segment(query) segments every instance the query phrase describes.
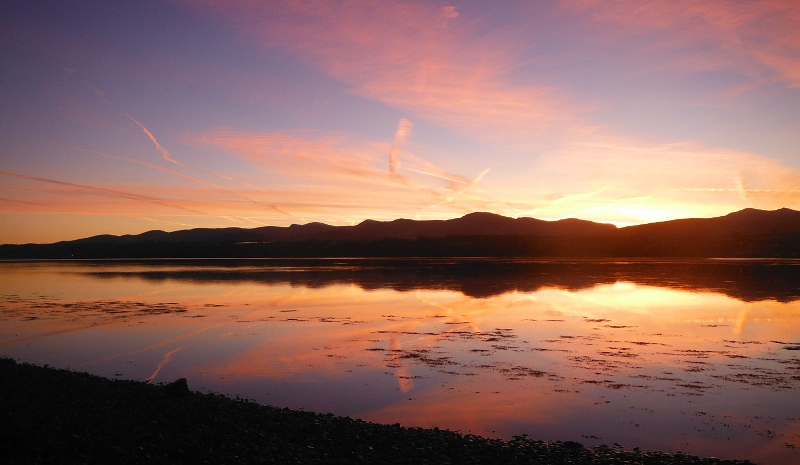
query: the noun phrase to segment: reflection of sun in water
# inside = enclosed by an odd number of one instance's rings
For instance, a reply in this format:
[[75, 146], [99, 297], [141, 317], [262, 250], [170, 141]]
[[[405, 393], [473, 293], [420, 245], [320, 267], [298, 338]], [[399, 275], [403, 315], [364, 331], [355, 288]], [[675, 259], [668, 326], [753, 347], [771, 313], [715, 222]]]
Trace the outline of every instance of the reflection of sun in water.
[[720, 294], [685, 291], [638, 284], [623, 281], [619, 281], [609, 285], [605, 284], [596, 286], [590, 290], [564, 294], [574, 300], [586, 300], [594, 303], [601, 308], [623, 309], [628, 312], [651, 312], [655, 308], [663, 309], [672, 308], [678, 309], [687, 308], [710, 308], [729, 307], [735, 303], [725, 296]]
[[[611, 420], [642, 422], [642, 410], [616, 409], [621, 405], [642, 407], [652, 419], [671, 414], [658, 409], [666, 402], [706, 401], [704, 421], [732, 423], [722, 414], [738, 408], [717, 393], [744, 398], [759, 389], [784, 389], [776, 394], [789, 399], [797, 386], [795, 346], [774, 341], [798, 341], [799, 302], [741, 301], [719, 293], [683, 290], [621, 281], [573, 290], [554, 286], [473, 298], [456, 291], [439, 289], [394, 290], [388, 289], [366, 290], [350, 283], [317, 288], [287, 285], [244, 284], [233, 294], [228, 285], [205, 285], [201, 296], [191, 287], [170, 289], [173, 312], [141, 312], [149, 317], [148, 338], [99, 362], [110, 365], [121, 360], [148, 360], [141, 378], [159, 379], [180, 372], [213, 390], [232, 392], [253, 381], [267, 392], [259, 401], [301, 406], [310, 401], [306, 392], [284, 388], [295, 383], [321, 385], [336, 403], [322, 408], [369, 419], [510, 434], [522, 433], [505, 425], [560, 424], [566, 428], [574, 418], [584, 419], [588, 408]], [[143, 280], [136, 295], [149, 295], [148, 301], [165, 301], [160, 289]], [[50, 325], [52, 320], [21, 321], [41, 309], [18, 314], [19, 325]], [[776, 425], [760, 420], [754, 426], [783, 434]], [[614, 425], [598, 424], [595, 429], [578, 433], [599, 435]], [[80, 306], [89, 318], [103, 304]], [[376, 397], [394, 399], [377, 407], [365, 401]], [[78, 309], [55, 302], [61, 313]], [[775, 417], [776, 407], [767, 405], [762, 411]], [[342, 407], [352, 397], [353, 411]], [[689, 431], [681, 440], [696, 441]], [[636, 442], [657, 435], [636, 436]], [[729, 428], [714, 423], [719, 432]], [[612, 434], [627, 434], [623, 427]], [[769, 361], [761, 355], [771, 350]]]
[[632, 291], [636, 289], [637, 285], [634, 283], [623, 281], [618, 281], [611, 285], [611, 290], [615, 292], [628, 292]]

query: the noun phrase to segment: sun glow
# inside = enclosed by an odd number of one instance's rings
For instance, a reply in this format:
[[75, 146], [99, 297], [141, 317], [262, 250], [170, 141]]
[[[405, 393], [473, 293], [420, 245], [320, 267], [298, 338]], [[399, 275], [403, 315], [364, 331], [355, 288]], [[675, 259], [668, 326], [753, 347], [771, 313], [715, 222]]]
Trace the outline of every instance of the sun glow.
[[[790, 1], [749, 3], [647, 2], [573, 0], [497, 6], [457, 2], [446, 6], [391, 0], [373, 4], [345, 0], [321, 3], [184, 0], [145, 18], [107, 12], [89, 14], [76, 4], [43, 12], [20, 4], [3, 16], [6, 79], [1, 100], [7, 120], [0, 157], [0, 242], [48, 242], [107, 233], [137, 233], [156, 228], [287, 226], [317, 221], [335, 225], [354, 224], [367, 219], [450, 219], [477, 211], [546, 219], [579, 218], [622, 226], [689, 217], [719, 216], [745, 208], [800, 208], [800, 119], [798, 11]], [[162, 37], [144, 34], [152, 28], [164, 31], [202, 31], [194, 42], [179, 33]]]

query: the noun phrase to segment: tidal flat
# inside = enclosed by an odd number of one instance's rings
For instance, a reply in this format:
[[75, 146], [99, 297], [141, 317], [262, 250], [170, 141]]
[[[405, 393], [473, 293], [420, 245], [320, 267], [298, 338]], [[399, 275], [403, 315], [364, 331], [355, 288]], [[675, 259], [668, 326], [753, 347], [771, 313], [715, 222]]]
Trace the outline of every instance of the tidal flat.
[[765, 464], [800, 463], [800, 404], [795, 400], [800, 383], [800, 263], [791, 260], [703, 261], [325, 260], [188, 260], [184, 261], [10, 262], [0, 264], [0, 354], [21, 361], [72, 369], [112, 378], [159, 383], [186, 377], [193, 389], [251, 398], [260, 404], [346, 416], [376, 423], [442, 429], [506, 441], [522, 435], [544, 441], [573, 441], [589, 448], [617, 444], [624, 448], [748, 460]]

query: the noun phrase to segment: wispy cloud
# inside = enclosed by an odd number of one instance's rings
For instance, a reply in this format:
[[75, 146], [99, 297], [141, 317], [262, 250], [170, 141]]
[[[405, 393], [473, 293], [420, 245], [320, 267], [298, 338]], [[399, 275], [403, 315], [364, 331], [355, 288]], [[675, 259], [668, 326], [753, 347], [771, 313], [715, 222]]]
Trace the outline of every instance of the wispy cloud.
[[478, 31], [474, 18], [467, 20], [452, 6], [442, 8], [425, 3], [386, 1], [378, 3], [346, 0], [327, 2], [274, 2], [258, 3], [238, 1], [187, 0], [217, 14], [229, 18], [243, 33], [253, 36], [269, 49], [278, 49], [295, 55], [352, 87], [353, 93], [392, 105], [418, 118], [479, 138], [513, 144], [552, 137], [554, 133], [565, 129], [583, 109], [550, 83], [516, 82], [511, 73], [525, 61], [507, 42], [508, 38]]
[[[228, 153], [253, 163], [267, 173], [280, 176], [273, 181], [282, 186], [282, 191], [296, 199], [316, 195], [327, 200], [329, 205], [337, 205], [344, 210], [350, 204], [353, 216], [362, 219], [370, 211], [379, 218], [387, 217], [395, 218], [399, 215], [411, 216], [423, 208], [447, 204], [454, 211], [474, 211], [473, 201], [462, 196], [466, 189], [478, 183], [487, 171], [481, 173], [471, 179], [442, 170], [426, 160], [402, 149], [413, 125], [409, 120], [403, 119], [399, 123], [393, 142], [371, 141], [352, 135], [303, 131], [255, 133], [226, 128], [219, 128], [199, 134], [196, 142], [210, 148], [223, 149]], [[385, 169], [387, 152], [389, 153], [390, 169]]]
[[[513, 148], [498, 155], [507, 170], [502, 179], [483, 181], [483, 174], [471, 178], [447, 172], [403, 150], [402, 142], [409, 127], [400, 124], [389, 150], [389, 178], [398, 182], [416, 174], [415, 187], [428, 186], [419, 175], [446, 182], [428, 189], [429, 199], [415, 213], [446, 206], [450, 212], [482, 208], [509, 215], [537, 215], [555, 218], [574, 216], [625, 223], [725, 213], [742, 206], [797, 205], [797, 200], [763, 190], [792, 191], [777, 186], [794, 177], [793, 171], [768, 157], [739, 151], [710, 148], [699, 143], [653, 143], [639, 138], [618, 136], [583, 119], [593, 105], [579, 104], [563, 89], [529, 74], [520, 80], [515, 73], [531, 56], [525, 54], [528, 43], [515, 47], [501, 28], [487, 27], [482, 18], [463, 14], [458, 7], [443, 7], [417, 2], [365, 2], [345, 0], [319, 3], [297, 1], [272, 4], [186, 0], [230, 19], [240, 31], [258, 40], [265, 48], [296, 56], [348, 85], [353, 93], [392, 105], [416, 120], [425, 120], [460, 132], [470, 138], [488, 140]], [[799, 41], [790, 31], [798, 10], [786, 2], [757, 2], [751, 12], [749, 4], [714, 3], [685, 0], [670, 3], [658, 2], [563, 0], [560, 8], [586, 20], [601, 40], [626, 48], [679, 70], [740, 70], [756, 80], [779, 77], [792, 85]], [[735, 196], [710, 198], [711, 192], [686, 191], [701, 182], [734, 187], [734, 179], [745, 180]], [[360, 160], [362, 180], [382, 186], [385, 181], [371, 155]], [[333, 157], [338, 142], [321, 151], [330, 172], [339, 171], [356, 150]], [[295, 169], [302, 155], [317, 151], [300, 148], [283, 151], [294, 153]], [[300, 147], [300, 143], [290, 137], [277, 145]], [[527, 167], [508, 175], [508, 163]], [[631, 36], [644, 41], [649, 47], [631, 45]], [[634, 67], [653, 65], [638, 57]], [[273, 170], [284, 161], [269, 159]], [[312, 167], [304, 172], [316, 180]], [[759, 25], [774, 24], [772, 31]]]
[[705, 217], [724, 214], [746, 207], [772, 209], [787, 206], [800, 206], [800, 172], [762, 155], [725, 149], [714, 149], [693, 143], [653, 144], [632, 138], [599, 136], [573, 142], [542, 157], [535, 167], [537, 187], [528, 198], [539, 204], [525, 213], [541, 217], [557, 218], [575, 216], [590, 219], [606, 219], [622, 224], [628, 224], [695, 216]]

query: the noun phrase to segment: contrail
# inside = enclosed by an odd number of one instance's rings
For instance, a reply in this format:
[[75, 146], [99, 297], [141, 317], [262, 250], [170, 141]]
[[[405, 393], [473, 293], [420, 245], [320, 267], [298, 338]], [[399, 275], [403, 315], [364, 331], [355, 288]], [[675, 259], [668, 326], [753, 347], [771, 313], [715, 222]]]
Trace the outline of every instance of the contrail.
[[[425, 211], [441, 205], [452, 203], [455, 198], [461, 196], [470, 188], [479, 182], [491, 169], [487, 168], [476, 176], [470, 181], [466, 182], [462, 188], [458, 190], [454, 189], [455, 184], [454, 183], [447, 187], [455, 193], [452, 196], [445, 197], [443, 201], [430, 205], [420, 210], [415, 214], [415, 218], [419, 219], [419, 215]], [[459, 180], [456, 182], [464, 183], [464, 181]]]
[[[268, 208], [284, 215], [297, 218], [303, 219], [285, 211], [275, 204], [271, 204], [260, 201], [250, 196], [222, 186], [204, 181], [171, 169], [166, 168], [143, 161], [126, 157], [117, 156], [103, 152], [87, 149], [75, 146], [68, 146], [72, 149], [89, 153], [104, 157], [137, 164], [169, 174], [183, 178], [199, 184], [219, 189], [247, 199], [257, 205]], [[247, 184], [236, 181], [229, 177], [221, 175], [215, 175], [224, 179], [254, 187]], [[245, 218], [239, 218], [261, 225], [263, 224]], [[216, 174], [199, 169], [195, 170], [214, 175]], [[181, 166], [192, 168], [182, 164]]]
[[157, 151], [161, 153], [163, 158], [168, 161], [172, 163], [176, 164], [180, 166], [186, 166], [181, 163], [171, 158], [170, 153], [162, 146], [159, 143], [150, 131], [141, 123], [130, 115], [126, 114], [134, 123], [136, 123], [151, 140], [155, 145]]
[[40, 205], [42, 206], [46, 204], [40, 203], [27, 201], [8, 198], [2, 197], [0, 197], [0, 201], [2, 201], [20, 203], [31, 205]]
[[748, 198], [748, 191], [741, 176], [737, 176], [734, 180], [735, 184], [738, 189], [739, 194], [741, 198], [747, 200]]
[[127, 217], [132, 218], [148, 221], [159, 223], [163, 223], [189, 227], [191, 228], [195, 227], [195, 225], [184, 223], [175, 222], [171, 221], [151, 218], [146, 217], [126, 215]]
[[457, 191], [457, 195], [461, 195], [464, 192], [469, 188], [477, 184], [484, 176], [490, 172], [490, 168], [486, 168], [485, 170], [480, 173], [474, 178], [465, 186], [461, 189]]
[[[138, 164], [166, 173], [174, 175], [200, 184], [225, 190], [228, 190], [221, 186], [198, 179], [184, 174], [177, 171], [162, 167], [143, 161], [114, 155], [103, 152], [92, 150], [74, 146], [68, 146], [72, 149], [94, 154], [100, 156], [114, 159]], [[182, 166], [186, 166], [181, 164], [180, 164]]]
[[[448, 173], [433, 166], [427, 168], [405, 167], [403, 169], [409, 171], [445, 180], [451, 182], [447, 188], [460, 194], [470, 187], [478, 182], [490, 169], [486, 169], [471, 181], [461, 176]], [[389, 172], [391, 176], [402, 179], [408, 183], [399, 173], [401, 167], [401, 163], [398, 157], [400, 146], [406, 142], [414, 125], [413, 122], [405, 118], [401, 118], [399, 122], [389, 156]], [[455, 186], [461, 184], [466, 186], [458, 191]]]
[[152, 197], [104, 188], [79, 184], [32, 176], [0, 171], [0, 175], [4, 176], [37, 181], [53, 184], [78, 188], [92, 191], [101, 192], [112, 196], [125, 198], [129, 200], [133, 200], [158, 204], [191, 212], [213, 217], [219, 217], [209, 213], [189, 208]]
[[398, 127], [395, 134], [394, 142], [390, 151], [389, 166], [390, 174], [397, 174], [400, 167], [400, 162], [397, 156], [400, 144], [404, 143], [410, 133], [414, 123], [405, 118], [401, 118], [398, 124]]
[[[230, 177], [183, 164], [173, 159], [168, 151], [162, 146], [148, 129], [140, 122], [127, 113], [126, 116], [139, 126], [155, 145], [157, 151], [161, 153], [163, 158], [172, 163], [214, 176], [252, 188], [266, 192], [268, 191], [256, 186], [236, 180]], [[171, 173], [199, 183], [223, 189], [223, 187], [208, 183], [172, 170], [168, 170], [137, 160], [105, 154], [98, 152], [88, 151], [96, 154], [133, 162], [145, 165], [162, 171]], [[275, 205], [266, 204], [248, 197], [252, 201], [262, 206], [265, 206], [288, 216], [303, 220], [303, 218], [298, 217], [281, 209]]]
[[[191, 166], [182, 165], [197, 171], [224, 179], [231, 182], [255, 189], [264, 193], [271, 194], [271, 192], [267, 190], [257, 186], [241, 181], [235, 179], [225, 175], [215, 173]], [[296, 218], [302, 221], [307, 221], [306, 219], [286, 211], [276, 204], [270, 204], [255, 199], [249, 195], [245, 195], [246, 198], [259, 205], [269, 208], [274, 211], [292, 218]], [[232, 192], [236, 193], [236, 191], [228, 190]]]

